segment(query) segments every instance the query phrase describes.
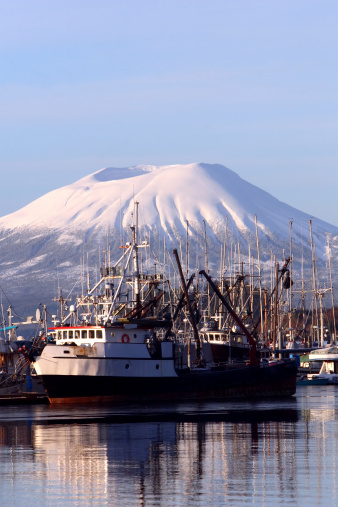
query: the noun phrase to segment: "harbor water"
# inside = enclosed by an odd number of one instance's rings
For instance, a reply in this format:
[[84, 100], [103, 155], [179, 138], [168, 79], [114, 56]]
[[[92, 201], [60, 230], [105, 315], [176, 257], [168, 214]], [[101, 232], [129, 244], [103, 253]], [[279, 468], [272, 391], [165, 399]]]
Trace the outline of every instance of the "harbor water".
[[176, 405], [132, 406], [107, 407], [102, 405], [77, 407], [38, 405], [13, 405], [0, 407], [0, 506], [80, 506], [95, 505], [124, 507], [141, 506], [191, 506], [252, 505], [333, 506], [338, 504], [338, 386], [300, 386], [295, 397], [282, 400], [236, 401], [217, 403], [188, 403]]

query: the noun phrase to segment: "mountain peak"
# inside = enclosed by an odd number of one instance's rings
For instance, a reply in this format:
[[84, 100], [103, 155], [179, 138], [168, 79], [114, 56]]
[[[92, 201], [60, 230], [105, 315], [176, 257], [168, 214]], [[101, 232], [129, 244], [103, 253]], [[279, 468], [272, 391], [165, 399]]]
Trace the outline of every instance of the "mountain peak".
[[[236, 173], [219, 164], [194, 163], [159, 166], [143, 165], [121, 168], [108, 167], [93, 173], [71, 184], [52, 191], [12, 214], [0, 218], [0, 237], [2, 249], [2, 276], [16, 286], [19, 300], [30, 296], [38, 281], [43, 285], [42, 291], [52, 297], [58, 292], [49, 285], [52, 274], [64, 277], [68, 283], [73, 283], [80, 273], [83, 256], [87, 253], [89, 266], [93, 267], [100, 263], [100, 253], [107, 243], [107, 230], [112, 255], [119, 255], [119, 246], [130, 237], [135, 202], [139, 202], [139, 238], [149, 240], [158, 259], [164, 258], [160, 251], [165, 243], [167, 250], [186, 245], [187, 232], [189, 237], [189, 253], [196, 264], [204, 267], [205, 257], [205, 229], [207, 234], [209, 262], [217, 275], [221, 254], [221, 248], [226, 246], [228, 261], [235, 250], [240, 260], [249, 255], [257, 255], [256, 226], [257, 221], [261, 262], [270, 262], [272, 253], [281, 261], [290, 248], [290, 224], [292, 224], [292, 245], [295, 262], [299, 265], [303, 254], [311, 268], [311, 252], [309, 232], [310, 216], [276, 199], [271, 195], [239, 177]], [[338, 228], [317, 219], [312, 219], [313, 235], [316, 245], [316, 257], [325, 262], [327, 258], [327, 237], [331, 237], [332, 259], [337, 255]]]
[[[310, 216], [279, 201], [266, 192], [240, 178], [235, 172], [220, 164], [192, 163], [160, 166], [148, 165], [139, 165], [121, 168], [110, 167], [99, 170], [71, 184], [50, 192], [21, 209], [0, 219], [0, 229], [31, 228], [44, 228], [60, 230], [70, 229], [87, 230], [90, 223], [91, 230], [110, 227], [117, 230], [130, 224], [135, 200], [140, 204], [140, 223], [150, 231], [163, 229], [171, 238], [184, 235], [187, 221], [197, 230], [201, 230], [204, 221], [217, 236], [227, 220], [231, 229], [238, 229], [241, 235], [253, 234], [255, 230], [255, 215], [259, 227], [265, 235], [287, 237], [290, 219], [294, 222], [294, 227], [301, 235], [301, 230], [307, 227]], [[335, 233], [338, 229], [321, 221], [317, 221], [326, 232]]]

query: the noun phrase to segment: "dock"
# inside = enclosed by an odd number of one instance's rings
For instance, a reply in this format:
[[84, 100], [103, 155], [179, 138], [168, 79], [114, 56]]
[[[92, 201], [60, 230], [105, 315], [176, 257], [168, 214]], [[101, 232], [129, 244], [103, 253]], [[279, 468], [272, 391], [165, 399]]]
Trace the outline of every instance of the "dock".
[[19, 404], [49, 404], [49, 401], [45, 393], [26, 393], [18, 393], [4, 394], [0, 394], [0, 405]]

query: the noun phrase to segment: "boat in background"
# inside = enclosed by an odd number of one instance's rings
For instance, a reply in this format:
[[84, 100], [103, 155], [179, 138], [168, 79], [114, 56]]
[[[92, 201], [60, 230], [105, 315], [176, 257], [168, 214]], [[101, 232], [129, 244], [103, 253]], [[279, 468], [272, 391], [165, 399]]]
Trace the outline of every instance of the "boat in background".
[[314, 385], [322, 385], [320, 386], [327, 385], [329, 384], [328, 378], [307, 378], [307, 376], [303, 375], [297, 380], [296, 384], [297, 386]]
[[328, 384], [338, 384], [338, 346], [330, 346], [328, 347], [314, 350], [309, 353], [309, 364], [321, 364], [320, 368], [319, 373], [310, 373], [306, 376], [309, 381], [318, 380], [326, 380]]
[[230, 329], [225, 329], [219, 330], [215, 321], [209, 321], [200, 331], [201, 340], [206, 343], [210, 344], [211, 352], [215, 363], [223, 363], [228, 361], [249, 359], [250, 344], [247, 336], [234, 326]]
[[[0, 404], [14, 402], [18, 403], [27, 402], [38, 402], [43, 401], [46, 397], [41, 381], [37, 376], [31, 374], [30, 363], [29, 359], [25, 353], [26, 347], [25, 342], [22, 337], [16, 337], [16, 332], [17, 326], [10, 325], [1, 329], [5, 334], [5, 338], [0, 338]], [[8, 312], [10, 316], [10, 307]]]

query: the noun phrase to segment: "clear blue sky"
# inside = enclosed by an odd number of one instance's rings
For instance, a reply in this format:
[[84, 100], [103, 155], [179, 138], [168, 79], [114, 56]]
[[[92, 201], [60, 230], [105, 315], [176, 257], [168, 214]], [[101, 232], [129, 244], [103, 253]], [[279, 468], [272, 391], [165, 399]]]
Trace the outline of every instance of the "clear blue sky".
[[197, 162], [220, 163], [281, 200], [338, 226], [338, 2], [334, 0], [119, 0], [0, 0], [0, 129], [1, 216], [16, 210], [49, 191], [67, 184], [106, 166], [126, 166], [138, 164], [167, 164]]

